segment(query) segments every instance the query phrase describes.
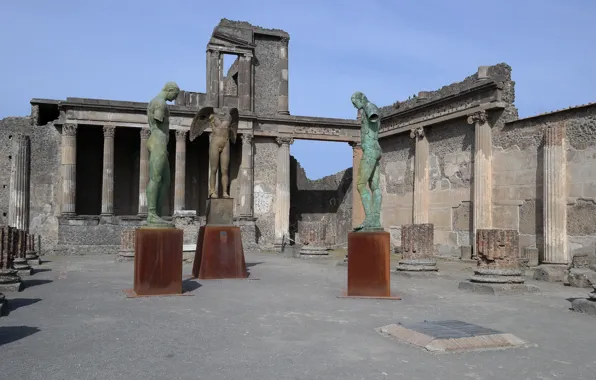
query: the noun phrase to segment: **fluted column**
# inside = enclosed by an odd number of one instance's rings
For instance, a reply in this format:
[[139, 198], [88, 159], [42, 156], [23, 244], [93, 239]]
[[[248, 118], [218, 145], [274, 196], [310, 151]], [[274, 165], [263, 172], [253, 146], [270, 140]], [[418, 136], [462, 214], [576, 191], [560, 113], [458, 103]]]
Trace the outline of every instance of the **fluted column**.
[[207, 50], [207, 67], [206, 74], [207, 76], [206, 81], [207, 105], [215, 107], [219, 107], [219, 103], [220, 73], [220, 52], [212, 50]]
[[288, 62], [288, 48], [289, 38], [283, 36], [281, 39], [279, 68], [280, 74], [280, 82], [278, 96], [278, 102], [277, 113], [282, 114], [289, 115], [289, 75], [288, 71], [289, 67]]
[[476, 242], [476, 231], [479, 229], [488, 229], [492, 228], [492, 139], [491, 130], [485, 111], [480, 111], [469, 116], [467, 120], [469, 124], [474, 124], [475, 128], [474, 161], [473, 196], [473, 241]]
[[239, 57], [239, 66], [238, 85], [239, 107], [240, 110], [251, 111], [251, 104], [252, 66], [252, 54], [246, 54]]
[[104, 126], [103, 129], [104, 136], [103, 155], [103, 168], [102, 191], [102, 198], [101, 215], [113, 215], [114, 211], [113, 192], [114, 194], [114, 146], [115, 126]]
[[288, 244], [287, 238], [289, 234], [290, 189], [290, 146], [293, 142], [293, 138], [287, 137], [278, 137], [276, 140], [279, 146], [277, 157], [277, 178], [276, 187], [275, 210], [275, 239], [274, 244], [276, 248], [281, 249], [283, 245]]
[[174, 209], [176, 211], [183, 210], [185, 207], [185, 189], [186, 155], [186, 138], [189, 131], [183, 130], [176, 130], [176, 147], [175, 170], [175, 186]]
[[23, 231], [29, 231], [30, 169], [31, 152], [30, 137], [23, 135], [18, 135], [13, 142], [12, 151], [12, 157], [9, 196], [8, 225]]
[[424, 224], [428, 223], [429, 202], [429, 171], [428, 167], [429, 153], [429, 144], [422, 127], [411, 130], [410, 137], [415, 139], [415, 158], [414, 181], [413, 219], [413, 224]]
[[357, 185], [358, 173], [363, 153], [360, 143], [350, 142], [349, 144], [353, 150], [353, 159], [352, 182], [352, 226], [353, 228], [359, 225], [364, 221], [365, 217], [363, 205], [357, 189]]
[[76, 136], [77, 124], [64, 124], [62, 128], [62, 135], [61, 148], [62, 152], [61, 156], [62, 186], [62, 196], [61, 215], [75, 215], [76, 193]]
[[567, 216], [566, 161], [564, 142], [566, 129], [564, 124], [558, 124], [546, 128], [544, 136], [544, 163], [543, 186], [544, 190], [543, 203], [544, 256], [543, 264], [565, 264], [569, 263], [567, 244]]
[[139, 207], [138, 212], [139, 216], [146, 216], [148, 211], [146, 192], [146, 188], [148, 183], [149, 175], [149, 164], [148, 162], [149, 154], [147, 146], [147, 141], [151, 133], [149, 128], [140, 128], [140, 149], [139, 172]]
[[242, 142], [242, 151], [240, 167], [240, 191], [239, 210], [238, 214], [240, 217], [251, 218], [253, 217], [253, 194], [254, 190], [253, 181], [254, 177], [253, 164], [253, 147], [252, 142], [253, 134], [241, 134]]

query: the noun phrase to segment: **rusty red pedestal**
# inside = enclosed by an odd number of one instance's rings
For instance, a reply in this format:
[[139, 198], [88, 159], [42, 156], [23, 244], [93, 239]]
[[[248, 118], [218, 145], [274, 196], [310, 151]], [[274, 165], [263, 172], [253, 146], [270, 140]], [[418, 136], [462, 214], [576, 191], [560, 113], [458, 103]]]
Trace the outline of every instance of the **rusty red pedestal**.
[[183, 241], [183, 230], [175, 228], [138, 228], [136, 233], [134, 264], [134, 287], [132, 291], [124, 291], [131, 296], [178, 295], [182, 295], [182, 263]]
[[399, 300], [402, 298], [391, 295], [390, 276], [390, 233], [383, 231], [374, 231], [372, 232], [350, 232], [348, 235], [348, 286], [346, 294], [340, 297], [359, 298], [373, 298], [384, 299]]
[[236, 226], [222, 225], [207, 225], [200, 227], [199, 231], [192, 273], [192, 278], [205, 279], [242, 279], [248, 277], [244, 255], [240, 228]]

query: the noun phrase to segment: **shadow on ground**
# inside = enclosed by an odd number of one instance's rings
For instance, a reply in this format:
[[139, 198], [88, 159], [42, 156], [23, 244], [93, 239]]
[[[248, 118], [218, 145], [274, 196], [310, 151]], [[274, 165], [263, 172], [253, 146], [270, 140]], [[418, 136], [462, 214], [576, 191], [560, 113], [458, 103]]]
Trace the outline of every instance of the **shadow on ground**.
[[0, 327], [0, 346], [25, 338], [35, 333], [40, 331], [40, 329], [36, 327], [24, 326], [7, 326], [5, 327]]

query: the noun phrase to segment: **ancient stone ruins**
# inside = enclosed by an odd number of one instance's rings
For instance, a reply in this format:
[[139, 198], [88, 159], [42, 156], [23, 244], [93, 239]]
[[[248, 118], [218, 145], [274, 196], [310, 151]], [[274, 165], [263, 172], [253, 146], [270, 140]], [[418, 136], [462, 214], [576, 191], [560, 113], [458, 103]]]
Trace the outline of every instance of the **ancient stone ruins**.
[[[534, 278], [589, 288], [595, 284], [594, 257], [596, 238], [596, 102], [521, 119], [514, 104], [515, 90], [511, 67], [504, 63], [480, 67], [468, 77], [434, 91], [421, 91], [416, 97], [382, 107], [379, 140], [382, 150], [380, 181], [383, 200], [380, 223], [391, 235], [392, 250], [403, 256], [397, 270], [437, 274], [437, 259], [477, 260], [478, 266], [466, 287], [476, 289], [478, 284], [515, 284], [523, 290], [522, 268], [536, 267]], [[234, 200], [234, 221], [241, 229], [244, 248], [281, 251], [300, 246], [305, 256], [322, 256], [331, 248], [345, 246], [348, 232], [364, 220], [360, 198], [352, 195], [361, 157], [359, 120], [322, 118], [289, 114], [288, 32], [222, 19], [207, 42], [206, 92], [182, 90], [170, 108], [169, 160], [173, 177], [163, 215], [184, 231], [184, 245], [196, 244], [198, 227], [205, 224], [209, 180], [208, 151], [210, 129], [191, 142], [187, 136], [191, 122], [200, 106], [235, 107], [239, 109], [238, 139], [230, 151], [230, 195]], [[14, 270], [25, 273], [36, 254], [54, 255], [117, 253], [125, 260], [133, 255], [134, 231], [147, 217], [148, 152], [147, 103], [81, 98], [60, 100], [32, 98], [30, 116], [0, 119], [0, 141], [4, 152], [0, 169], [0, 222], [3, 226], [0, 265], [4, 282], [14, 281]], [[290, 155], [290, 145], [297, 139], [345, 142], [353, 148], [353, 167], [318, 181], [308, 180], [298, 162]], [[223, 57], [236, 59], [227, 73], [223, 72]], [[31, 254], [12, 245], [15, 240], [21, 246], [30, 239]], [[219, 172], [216, 184], [222, 186]]]

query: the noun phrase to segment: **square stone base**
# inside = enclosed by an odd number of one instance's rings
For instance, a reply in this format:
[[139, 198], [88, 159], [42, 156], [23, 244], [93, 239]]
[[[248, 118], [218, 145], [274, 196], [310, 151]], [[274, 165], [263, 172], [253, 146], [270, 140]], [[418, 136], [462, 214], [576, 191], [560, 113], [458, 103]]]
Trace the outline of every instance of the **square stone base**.
[[596, 316], [596, 301], [594, 301], [587, 299], [582, 299], [576, 299], [572, 301], [572, 309], [577, 312], [583, 313], [591, 315]]
[[23, 288], [22, 281], [20, 281], [15, 283], [5, 284], [0, 283], [0, 292], [18, 292], [22, 290]]
[[566, 280], [567, 274], [567, 265], [541, 265], [534, 270], [533, 280], [536, 280], [550, 282], [562, 282]]
[[27, 262], [28, 265], [32, 265], [37, 266], [42, 264], [41, 259], [37, 258], [35, 259], [28, 259]]
[[33, 269], [31, 268], [28, 269], [18, 270], [17, 273], [19, 276], [29, 276], [33, 274]]
[[347, 296], [382, 297], [391, 297], [390, 276], [390, 234], [387, 232], [350, 232], [348, 235], [348, 267]]
[[232, 198], [211, 198], [207, 200], [206, 209], [206, 225], [233, 225], [234, 217], [233, 219], [234, 199]]
[[511, 295], [531, 293], [536, 293], [541, 291], [537, 286], [522, 284], [501, 284], [479, 283], [475, 283], [468, 281], [462, 281], [457, 288], [483, 294], [502, 295]]

